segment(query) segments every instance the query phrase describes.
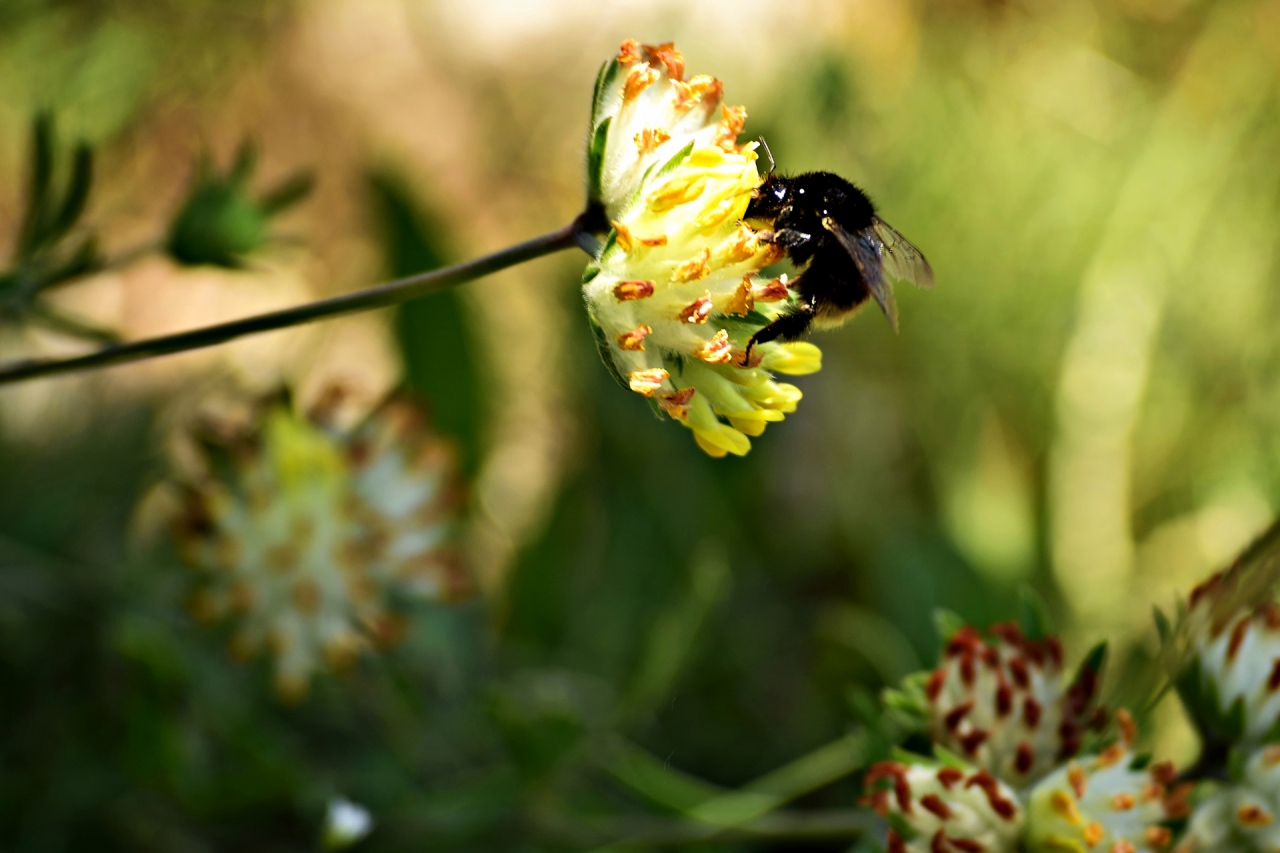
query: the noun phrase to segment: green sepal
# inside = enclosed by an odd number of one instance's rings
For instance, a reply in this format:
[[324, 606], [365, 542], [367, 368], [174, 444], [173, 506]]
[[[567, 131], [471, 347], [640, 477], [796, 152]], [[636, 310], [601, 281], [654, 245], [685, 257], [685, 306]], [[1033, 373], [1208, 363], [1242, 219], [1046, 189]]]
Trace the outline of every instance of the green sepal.
[[1249, 756], [1246, 751], [1238, 748], [1233, 748], [1228, 752], [1227, 763], [1227, 770], [1228, 778], [1233, 782], [1237, 784], [1242, 784], [1245, 779], [1245, 775]]
[[932, 620], [940, 644], [945, 647], [958, 632], [969, 624], [958, 614], [944, 608], [938, 608], [933, 611]]
[[949, 767], [967, 772], [972, 769], [972, 765], [959, 755], [955, 753], [938, 743], [934, 743], [933, 748], [935, 758], [943, 765]]
[[601, 122], [601, 113], [604, 107], [603, 100], [605, 92], [611, 87], [622, 65], [616, 57], [602, 65], [597, 75], [593, 92], [593, 98], [591, 114], [591, 120], [593, 127]]
[[928, 703], [925, 691], [926, 684], [931, 675], [930, 671], [921, 671], [905, 676], [899, 689], [887, 688], [881, 692], [881, 700], [885, 713], [905, 732], [924, 731], [928, 726]]
[[617, 240], [617, 234], [616, 229], [611, 229], [609, 233], [606, 237], [599, 253], [598, 259], [602, 259], [616, 246]]
[[1167, 643], [1172, 635], [1172, 627], [1167, 617], [1158, 606], [1153, 606], [1153, 620], [1158, 633], [1159, 638], [1162, 644]]
[[1247, 711], [1243, 695], [1238, 697], [1233, 701], [1224, 718], [1222, 734], [1230, 741], [1237, 741], [1243, 738], [1247, 727]]
[[1044, 639], [1049, 633], [1047, 610], [1044, 600], [1030, 587], [1024, 586], [1019, 589], [1018, 598], [1019, 617], [1018, 622], [1023, 633], [1029, 640], [1038, 641]]
[[588, 146], [587, 159], [588, 185], [588, 201], [601, 201], [604, 158], [612, 116], [605, 119], [597, 125], [591, 135]]
[[584, 269], [581, 278], [581, 284], [585, 285], [591, 281], [600, 274], [601, 269], [597, 263], [589, 263]]
[[1092, 648], [1081, 663], [1072, 682], [1077, 684], [1086, 673], [1091, 673], [1098, 676], [1105, 666], [1108, 654], [1108, 641], [1101, 641]]
[[895, 811], [886, 816], [886, 820], [902, 840], [908, 842], [912, 841], [919, 835], [918, 831], [909, 824], [903, 816]]
[[588, 312], [588, 320], [598, 352], [609, 374], [625, 389], [630, 390], [629, 383], [621, 376], [613, 359], [609, 340], [599, 323]]
[[654, 179], [662, 177], [671, 172], [691, 154], [695, 142], [691, 140], [675, 154], [659, 167], [653, 175]]

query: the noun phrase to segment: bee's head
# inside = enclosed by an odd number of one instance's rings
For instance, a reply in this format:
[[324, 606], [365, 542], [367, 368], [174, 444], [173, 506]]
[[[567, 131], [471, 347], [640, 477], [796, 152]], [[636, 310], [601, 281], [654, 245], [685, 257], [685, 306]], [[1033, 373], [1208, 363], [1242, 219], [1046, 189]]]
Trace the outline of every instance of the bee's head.
[[787, 179], [771, 174], [754, 191], [746, 212], [745, 218], [750, 219], [757, 218], [771, 220], [775, 220], [792, 201], [791, 185]]

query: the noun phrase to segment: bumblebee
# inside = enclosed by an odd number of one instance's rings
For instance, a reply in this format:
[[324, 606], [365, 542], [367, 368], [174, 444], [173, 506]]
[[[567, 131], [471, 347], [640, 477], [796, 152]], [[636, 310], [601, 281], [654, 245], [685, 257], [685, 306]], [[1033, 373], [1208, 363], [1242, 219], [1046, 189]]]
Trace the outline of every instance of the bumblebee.
[[933, 287], [933, 271], [921, 252], [877, 215], [874, 205], [864, 192], [840, 176], [825, 172], [811, 172], [792, 177], [775, 176], [772, 167], [766, 179], [755, 191], [743, 219], [765, 222], [773, 233], [766, 238], [785, 249], [793, 264], [808, 266], [789, 286], [798, 297], [797, 303], [753, 336], [747, 347], [747, 360], [754, 345], [778, 339], [795, 340], [814, 326], [831, 327], [841, 324], [869, 299], [875, 300], [895, 330], [898, 326], [898, 312], [889, 279], [904, 280], [926, 289]]

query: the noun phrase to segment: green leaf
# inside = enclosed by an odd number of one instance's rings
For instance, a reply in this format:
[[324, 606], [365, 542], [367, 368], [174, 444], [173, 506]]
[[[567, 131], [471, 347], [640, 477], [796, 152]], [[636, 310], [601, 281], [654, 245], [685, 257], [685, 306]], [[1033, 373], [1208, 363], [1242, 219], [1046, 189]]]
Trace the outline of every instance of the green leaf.
[[730, 588], [731, 577], [729, 564], [721, 549], [712, 542], [704, 542], [694, 554], [688, 588], [681, 591], [675, 601], [668, 603], [650, 630], [646, 649], [628, 693], [626, 712], [630, 717], [647, 712], [660, 703], [671, 693], [709, 614], [720, 605]]
[[256, 146], [250, 140], [244, 140], [238, 148], [236, 158], [226, 178], [227, 184], [234, 189], [241, 189], [247, 184], [256, 168], [257, 160]]
[[608, 138], [608, 132], [612, 121], [612, 117], [603, 120], [594, 130], [588, 145], [587, 160], [588, 188], [588, 201], [601, 201], [604, 156]]
[[50, 227], [47, 239], [53, 241], [60, 239], [72, 229], [82, 214], [88, 199], [93, 177], [93, 151], [83, 143], [76, 147], [73, 160], [72, 175], [63, 202]]
[[28, 206], [25, 215], [18, 246], [18, 256], [20, 260], [28, 260], [44, 244], [46, 223], [49, 208], [54, 164], [54, 126], [51, 114], [43, 112], [34, 117], [31, 134], [31, 175], [29, 185]]
[[[477, 359], [477, 345], [470, 332], [466, 307], [457, 289], [447, 289], [406, 303], [397, 310], [395, 327], [404, 355], [409, 384], [428, 400], [434, 428], [457, 441], [463, 471], [472, 476], [478, 468], [482, 450], [483, 421], [482, 396]], [[441, 267], [449, 260], [442, 227], [415, 203], [405, 186], [387, 174], [369, 176], [373, 207], [382, 227], [387, 271], [395, 278]]]
[[1227, 765], [1227, 773], [1230, 780], [1238, 784], [1244, 782], [1249, 755], [1247, 751], [1239, 748], [1233, 748], [1228, 752]]

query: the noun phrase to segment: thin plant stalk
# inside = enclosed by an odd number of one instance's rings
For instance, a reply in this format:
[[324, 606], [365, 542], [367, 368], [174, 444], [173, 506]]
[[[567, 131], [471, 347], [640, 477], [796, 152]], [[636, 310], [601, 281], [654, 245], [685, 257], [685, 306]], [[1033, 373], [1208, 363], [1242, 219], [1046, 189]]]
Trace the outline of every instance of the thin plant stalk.
[[452, 266], [417, 274], [350, 293], [311, 302], [295, 307], [165, 336], [108, 346], [89, 354], [61, 359], [24, 359], [0, 366], [0, 385], [117, 365], [221, 344], [238, 338], [401, 303], [471, 281], [531, 260], [576, 246], [592, 254], [596, 243], [584, 226], [584, 216], [562, 228], [484, 256]]

